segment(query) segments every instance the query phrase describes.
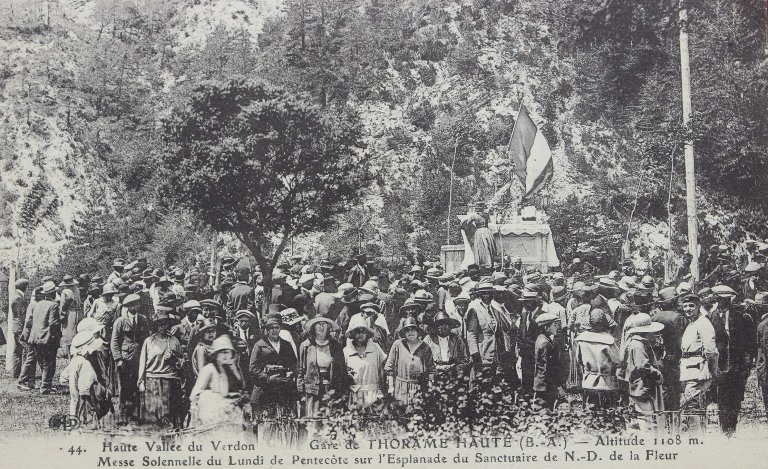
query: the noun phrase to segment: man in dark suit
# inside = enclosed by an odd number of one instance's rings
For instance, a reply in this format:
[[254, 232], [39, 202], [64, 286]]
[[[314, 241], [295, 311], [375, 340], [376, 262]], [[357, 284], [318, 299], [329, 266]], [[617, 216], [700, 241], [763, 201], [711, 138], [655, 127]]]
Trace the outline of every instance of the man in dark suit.
[[15, 343], [14, 352], [12, 358], [13, 361], [12, 366], [14, 380], [19, 378], [24, 357], [25, 348], [21, 341], [28, 304], [27, 294], [28, 282], [26, 279], [18, 279], [15, 283], [15, 296], [10, 306], [11, 313], [11, 317], [9, 321], [9, 327], [13, 335], [13, 339]]
[[144, 341], [149, 335], [149, 329], [146, 317], [138, 313], [142, 307], [141, 296], [134, 293], [128, 295], [123, 301], [123, 306], [127, 311], [125, 315], [117, 318], [114, 324], [110, 345], [112, 354], [118, 374], [120, 386], [119, 398], [120, 402], [120, 408], [118, 424], [123, 424], [129, 419], [138, 421], [137, 409], [139, 404], [137, 384], [140, 352]]
[[250, 270], [244, 267], [237, 270], [237, 282], [229, 292], [229, 297], [226, 309], [228, 318], [232, 318], [239, 310], [247, 310], [256, 313], [255, 308], [255, 290], [249, 283]]
[[674, 287], [666, 287], [659, 291], [658, 307], [651, 312], [652, 320], [665, 325], [660, 334], [663, 341], [661, 353], [657, 353], [657, 357], [661, 357], [660, 368], [663, 378], [663, 398], [666, 411], [673, 411], [679, 409], [681, 391], [680, 381], [681, 339], [686, 326], [686, 321], [683, 315], [676, 308], [676, 292]]
[[564, 375], [560, 361], [561, 352], [555, 338], [560, 328], [560, 319], [553, 313], [546, 312], [536, 316], [535, 321], [540, 331], [535, 343], [535, 364], [533, 380], [533, 389], [535, 398], [543, 400], [546, 408], [553, 409], [558, 397], [565, 398], [565, 392], [563, 386], [565, 382], [561, 379]]
[[718, 285], [712, 288], [712, 292], [715, 296], [716, 304], [709, 316], [715, 331], [715, 341], [719, 354], [718, 367], [720, 371], [716, 391], [720, 425], [723, 432], [729, 437], [735, 432], [739, 413], [744, 396], [748, 376], [756, 354], [756, 329], [752, 318], [740, 308], [731, 304], [732, 300], [736, 295], [735, 291], [728, 286]]
[[56, 356], [62, 335], [61, 328], [59, 305], [54, 299], [56, 294], [56, 284], [52, 281], [46, 281], [40, 291], [41, 299], [34, 304], [26, 318], [24, 330], [22, 334], [22, 342], [28, 343], [34, 353], [32, 357], [28, 354], [21, 375], [27, 377], [30, 373], [34, 374], [35, 357], [42, 371], [42, 377], [41, 394], [48, 394], [52, 393], [52, 384], [56, 366]]
[[347, 275], [347, 282], [350, 283], [357, 288], [361, 287], [367, 281], [369, 277], [367, 263], [367, 257], [364, 253], [357, 256], [357, 263], [349, 271]]

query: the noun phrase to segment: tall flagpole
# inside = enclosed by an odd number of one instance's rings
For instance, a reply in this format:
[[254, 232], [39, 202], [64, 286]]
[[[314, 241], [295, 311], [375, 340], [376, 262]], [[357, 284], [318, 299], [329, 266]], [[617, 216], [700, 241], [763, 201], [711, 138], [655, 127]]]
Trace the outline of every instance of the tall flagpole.
[[[699, 280], [699, 269], [698, 262], [699, 258], [698, 247], [697, 215], [694, 150], [692, 137], [688, 133], [685, 140], [685, 171], [688, 232], [688, 250], [692, 257], [690, 268], [693, 285]], [[692, 112], [690, 84], [690, 75], [688, 41], [688, 18], [685, 0], [679, 0], [679, 10], [681, 77], [682, 93], [683, 125], [686, 132], [690, 132], [689, 125]]]
[[458, 143], [458, 137], [457, 135], [455, 142], [450, 174], [449, 197], [449, 202], [447, 220], [447, 239], [446, 244], [450, 245], [451, 214], [452, 200], [453, 189], [454, 179], [454, 168], [456, 159]]

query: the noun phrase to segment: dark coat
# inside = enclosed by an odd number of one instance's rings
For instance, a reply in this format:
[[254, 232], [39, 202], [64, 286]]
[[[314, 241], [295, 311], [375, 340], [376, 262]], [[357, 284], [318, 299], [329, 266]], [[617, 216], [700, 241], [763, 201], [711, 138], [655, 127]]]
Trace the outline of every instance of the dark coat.
[[675, 368], [679, 368], [681, 353], [681, 339], [686, 326], [686, 321], [682, 314], [677, 311], [669, 310], [660, 310], [656, 309], [651, 314], [652, 320], [664, 325], [664, 329], [660, 332], [663, 342], [663, 355], [661, 355], [661, 365], [663, 369]]
[[725, 321], [719, 314], [719, 309], [710, 314], [710, 320], [715, 331], [715, 340], [719, 355], [719, 367], [721, 371], [731, 370], [738, 373], [747, 370], [749, 362], [756, 355], [757, 349], [755, 325], [751, 317], [733, 306], [729, 311], [727, 329]]
[[28, 305], [28, 301], [26, 297], [26, 293], [17, 290], [16, 295], [11, 305], [11, 318], [10, 323], [12, 332], [18, 339], [24, 329], [24, 324]]
[[[297, 372], [297, 384], [298, 392], [316, 395], [320, 394], [320, 378], [319, 369], [317, 365], [317, 346], [314, 338], [310, 338], [301, 343], [299, 351], [299, 358]], [[330, 372], [330, 386], [338, 395], [347, 392], [352, 382], [351, 378], [348, 373], [343, 352], [343, 346], [336, 340], [330, 339], [329, 344], [332, 361]]]
[[134, 366], [138, 368], [139, 357], [143, 342], [150, 335], [149, 326], [146, 318], [137, 313], [135, 325], [133, 324], [127, 315], [119, 317], [114, 323], [110, 345], [112, 356], [116, 362], [122, 359], [126, 366]]
[[358, 288], [362, 286], [369, 278], [368, 274], [367, 269], [359, 264], [355, 264], [349, 271], [347, 275], [347, 282]]
[[563, 374], [560, 363], [560, 353], [554, 341], [548, 336], [542, 333], [537, 338], [535, 344], [535, 370], [534, 375], [533, 390], [537, 392], [552, 392], [563, 384], [561, 378]]
[[26, 318], [25, 327], [23, 334], [24, 340], [30, 344], [46, 345], [44, 344], [53, 344], [60, 340], [62, 335], [61, 328], [59, 308], [59, 304], [49, 299], [44, 299], [35, 303], [31, 310], [31, 314]]
[[441, 358], [439, 347], [439, 336], [436, 334], [429, 334], [428, 338], [425, 342], [432, 347], [433, 357], [437, 365], [449, 364], [454, 366], [457, 374], [462, 377], [469, 364], [469, 355], [467, 350], [467, 346], [462, 338], [453, 333], [449, 333], [448, 339], [448, 349], [449, 361], [446, 363], [441, 362]]
[[255, 307], [255, 295], [254, 288], [246, 283], [242, 282], [237, 282], [232, 288], [229, 293], [229, 299], [226, 306], [228, 314], [232, 315], [240, 310], [247, 310], [256, 314]]
[[[293, 376], [297, 366], [297, 358], [290, 343], [280, 338], [280, 352], [276, 351], [266, 338], [260, 340], [255, 344], [251, 353], [249, 368], [252, 381], [253, 391], [251, 401], [254, 406], [274, 404], [290, 405], [296, 398], [296, 386]], [[277, 370], [271, 367], [278, 366], [283, 369]]]

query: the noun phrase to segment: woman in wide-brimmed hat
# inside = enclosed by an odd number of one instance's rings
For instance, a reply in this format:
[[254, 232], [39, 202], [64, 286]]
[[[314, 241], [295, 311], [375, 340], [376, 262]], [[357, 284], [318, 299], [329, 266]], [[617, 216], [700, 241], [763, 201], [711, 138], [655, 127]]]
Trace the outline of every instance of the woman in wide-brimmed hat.
[[602, 309], [596, 308], [590, 312], [590, 321], [589, 326], [575, 338], [575, 351], [576, 366], [581, 370], [582, 378], [580, 385], [583, 390], [583, 401], [585, 407], [589, 405], [599, 409], [613, 406], [618, 400], [618, 387], [617, 371], [621, 365], [618, 348], [614, 336], [609, 333], [609, 317]]
[[386, 355], [378, 343], [372, 340], [375, 334], [368, 321], [362, 315], [357, 315], [350, 320], [350, 324], [346, 335], [349, 340], [344, 350], [345, 362], [352, 378], [350, 398], [350, 405], [356, 405], [364, 408], [368, 407], [381, 397], [386, 390], [386, 381], [384, 371], [384, 363], [386, 359]]
[[653, 321], [648, 313], [637, 313], [631, 326], [627, 331], [628, 338], [623, 356], [623, 362], [626, 380], [629, 384], [629, 396], [637, 411], [648, 419], [652, 418], [653, 412], [664, 411], [661, 387], [662, 376], [659, 368], [659, 364], [652, 347], [652, 337], [664, 328], [663, 324]]
[[283, 419], [294, 416], [295, 412], [296, 392], [295, 372], [297, 364], [297, 357], [290, 343], [279, 336], [282, 329], [282, 316], [278, 311], [267, 313], [262, 326], [264, 333], [261, 339], [255, 344], [251, 353], [249, 368], [250, 374], [254, 383], [251, 398], [254, 421], [266, 420], [264, 427], [264, 438], [268, 441], [283, 434], [287, 439], [286, 443], [293, 443], [294, 434], [286, 429], [282, 422], [275, 422], [274, 419]]
[[222, 335], [214, 340], [210, 346], [211, 360], [201, 369], [190, 395], [192, 421], [198, 424], [207, 425], [218, 423], [242, 424], [242, 415], [243, 395], [245, 383], [235, 348], [229, 335]]
[[388, 376], [388, 392], [402, 403], [407, 404], [420, 392], [425, 388], [431, 375], [435, 374], [435, 365], [431, 348], [422, 341], [423, 331], [416, 318], [407, 316], [398, 332], [399, 338], [392, 345], [385, 367], [385, 372]]
[[171, 315], [172, 308], [158, 305], [153, 318], [155, 332], [144, 341], [140, 356], [138, 380], [139, 391], [143, 393], [140, 416], [143, 423], [149, 424], [161, 428], [170, 426], [175, 430], [180, 429], [182, 420], [183, 398], [181, 383], [181, 372], [183, 353], [179, 340], [170, 334], [171, 326], [177, 322], [176, 318]]
[[72, 358], [61, 374], [61, 381], [68, 383], [70, 396], [69, 409], [69, 415], [77, 418], [82, 425], [98, 426], [98, 420], [94, 408], [94, 404], [91, 400], [91, 388], [93, 384], [99, 382], [99, 378], [88, 357], [102, 347], [103, 341], [90, 330], [82, 330], [72, 338], [70, 351]]
[[297, 390], [304, 395], [306, 416], [315, 417], [319, 415], [323, 397], [328, 395], [332, 390], [335, 394], [334, 398], [342, 398], [348, 391], [351, 380], [348, 374], [344, 358], [342, 345], [332, 337], [332, 332], [338, 332], [338, 325], [330, 319], [321, 316], [317, 316], [305, 323], [304, 328], [308, 338], [300, 345], [297, 372]]

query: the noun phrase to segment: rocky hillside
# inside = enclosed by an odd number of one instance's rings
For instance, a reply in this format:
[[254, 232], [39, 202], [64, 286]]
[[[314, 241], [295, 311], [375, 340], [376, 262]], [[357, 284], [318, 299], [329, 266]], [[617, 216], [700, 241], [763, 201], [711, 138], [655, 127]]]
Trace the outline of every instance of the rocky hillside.
[[[631, 222], [630, 240], [660, 252], [668, 247], [668, 209], [672, 211], [673, 247], [680, 253], [685, 226], [679, 88], [675, 2], [642, 2], [525, 0], [87, 0], [9, 0], [0, 4], [0, 163], [3, 168], [0, 183], [0, 263], [19, 257], [26, 270], [46, 269], [68, 245], [86, 249], [101, 241], [99, 258], [121, 253], [113, 238], [126, 242], [126, 256], [163, 245], [164, 223], [188, 227], [189, 237], [200, 231], [191, 224], [178, 224], [157, 190], [156, 159], [163, 146], [159, 123], [197, 82], [244, 76], [266, 80], [306, 95], [320, 106], [356, 112], [364, 125], [368, 154], [378, 175], [377, 182], [331, 233], [312, 239], [303, 249], [344, 254], [358, 239], [393, 256], [417, 247], [434, 254], [457, 224], [446, 225], [449, 195], [455, 215], [474, 199], [487, 199], [511, 179], [511, 166], [505, 150], [519, 105], [524, 104], [552, 146], [555, 162], [551, 212], [559, 249], [568, 255], [619, 247]], [[765, 237], [765, 172], [768, 168], [766, 105], [762, 8], [758, 0], [744, 0], [693, 9], [691, 39], [696, 141], [700, 168], [702, 243], [707, 244], [723, 237], [737, 240], [747, 232]], [[516, 200], [520, 190], [514, 183], [503, 199]], [[96, 219], [117, 230], [90, 229]], [[454, 191], [448, 195], [452, 165], [455, 178]], [[580, 218], [580, 227], [567, 221]]]

